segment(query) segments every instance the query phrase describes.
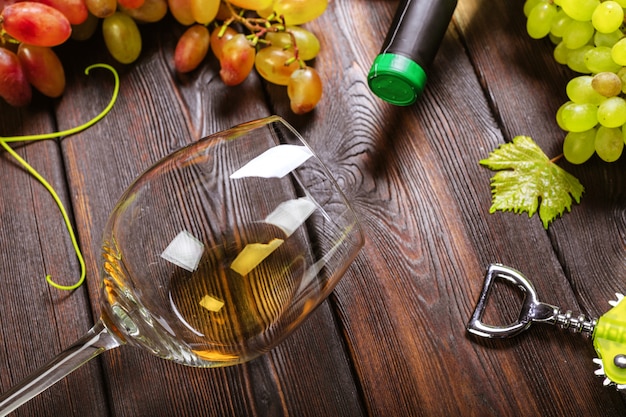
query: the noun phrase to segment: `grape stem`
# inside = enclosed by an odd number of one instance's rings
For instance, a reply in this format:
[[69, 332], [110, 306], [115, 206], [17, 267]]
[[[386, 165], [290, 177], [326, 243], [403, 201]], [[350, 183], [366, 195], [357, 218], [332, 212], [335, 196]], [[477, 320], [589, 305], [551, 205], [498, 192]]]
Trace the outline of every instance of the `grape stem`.
[[551, 159], [550, 160], [551, 163], [555, 163], [559, 161], [564, 155], [563, 153], [560, 154]]
[[[267, 32], [285, 32], [291, 37], [291, 46], [293, 49], [294, 57], [287, 60], [283, 65], [288, 66], [296, 60], [302, 69], [307, 65], [300, 58], [296, 39], [294, 33], [287, 28], [283, 15], [277, 16], [273, 13], [266, 18], [255, 18], [245, 17], [233, 7], [229, 1], [223, 0], [230, 12], [231, 17], [224, 22], [220, 35], [222, 35], [228, 26], [234, 22], [240, 23], [250, 31], [252, 37], [251, 41], [254, 47], [258, 42]], [[272, 22], [279, 23], [276, 25], [272, 25]]]
[[79, 280], [71, 285], [65, 285], [59, 284], [52, 280], [50, 274], [46, 275], [46, 281], [52, 286], [57, 289], [71, 291], [77, 288], [84, 282], [86, 274], [85, 262], [68, 215], [60, 198], [54, 189], [44, 177], [40, 174], [25, 160], [12, 149], [8, 144], [9, 142], [24, 141], [33, 141], [54, 138], [71, 135], [87, 129], [103, 118], [112, 108], [117, 98], [119, 90], [119, 78], [118, 74], [114, 68], [106, 64], [95, 64], [84, 69], [87, 76], [92, 68], [103, 68], [107, 69], [113, 73], [115, 80], [114, 90], [110, 102], [101, 113], [89, 121], [77, 127], [59, 132], [44, 134], [7, 137], [0, 137], [0, 146], [3, 148], [36, 179], [42, 184], [50, 194], [57, 205], [60, 211], [67, 229], [74, 249], [80, 265], [81, 272]]
[[3, 15], [0, 14], [0, 44], [4, 45], [8, 43], [13, 44], [19, 44], [19, 41], [18, 41], [9, 35], [3, 28], [4, 19]]

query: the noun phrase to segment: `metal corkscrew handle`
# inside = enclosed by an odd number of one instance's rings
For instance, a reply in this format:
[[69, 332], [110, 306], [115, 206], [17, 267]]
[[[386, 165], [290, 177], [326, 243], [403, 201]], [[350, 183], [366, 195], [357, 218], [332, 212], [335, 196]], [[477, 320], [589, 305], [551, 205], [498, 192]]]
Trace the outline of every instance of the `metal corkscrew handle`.
[[[527, 329], [534, 322], [549, 323], [576, 333], [580, 333], [592, 338], [594, 347], [599, 357], [593, 360], [600, 367], [595, 371], [596, 375], [605, 377], [603, 385], [614, 385], [620, 390], [626, 390], [626, 304], [623, 294], [616, 294], [618, 300], [610, 302], [612, 308], [597, 319], [588, 319], [583, 315], [573, 316], [571, 311], [562, 312], [560, 308], [546, 303], [540, 302], [533, 286], [521, 273], [514, 269], [500, 264], [491, 264], [487, 270], [483, 287], [475, 309], [466, 327], [468, 332], [481, 337], [492, 338], [507, 338], [515, 336]], [[525, 295], [519, 317], [514, 323], [502, 326], [486, 325], [482, 320], [493, 285], [499, 278], [518, 287]]]
[[[533, 285], [518, 270], [499, 264], [490, 264], [486, 272], [483, 288], [473, 313], [466, 327], [469, 333], [482, 337], [491, 338], [507, 338], [515, 336], [524, 331], [534, 322], [548, 323], [566, 329], [592, 337], [597, 322], [595, 319], [588, 320], [584, 315], [573, 316], [571, 311], [562, 312], [559, 307], [539, 301], [538, 297]], [[519, 317], [516, 322], [507, 325], [497, 326], [485, 324], [482, 320], [493, 285], [497, 279], [501, 279], [517, 286], [525, 295]]]

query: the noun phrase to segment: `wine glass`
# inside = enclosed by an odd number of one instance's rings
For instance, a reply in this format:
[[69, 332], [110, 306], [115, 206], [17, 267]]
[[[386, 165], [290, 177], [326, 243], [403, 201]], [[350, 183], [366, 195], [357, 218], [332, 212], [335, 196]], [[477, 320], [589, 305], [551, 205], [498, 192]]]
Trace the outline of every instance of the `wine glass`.
[[0, 397], [0, 415], [6, 415], [100, 353], [126, 344], [145, 349], [157, 356], [190, 366], [213, 367], [232, 365], [250, 360], [270, 350], [293, 331], [329, 294], [363, 245], [363, 235], [354, 212], [328, 171], [293, 127], [277, 116], [270, 116], [214, 134], [171, 154], [143, 173], [125, 192], [111, 214], [103, 235], [101, 267], [101, 317], [87, 334], [32, 375]]

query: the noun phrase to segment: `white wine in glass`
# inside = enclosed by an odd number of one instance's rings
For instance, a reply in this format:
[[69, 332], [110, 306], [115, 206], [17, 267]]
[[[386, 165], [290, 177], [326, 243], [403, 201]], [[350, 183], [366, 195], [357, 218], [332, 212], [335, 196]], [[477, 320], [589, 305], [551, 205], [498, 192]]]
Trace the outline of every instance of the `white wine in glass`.
[[271, 116], [214, 134], [169, 155], [142, 174], [124, 193], [111, 214], [103, 236], [102, 256], [101, 317], [86, 335], [32, 375], [0, 397], [0, 415], [6, 415], [100, 353], [124, 345], [139, 347], [163, 358], [194, 367], [214, 367], [238, 364], [262, 355], [282, 341], [327, 297], [362, 247], [364, 240], [356, 215], [327, 169], [295, 130], [278, 116]]

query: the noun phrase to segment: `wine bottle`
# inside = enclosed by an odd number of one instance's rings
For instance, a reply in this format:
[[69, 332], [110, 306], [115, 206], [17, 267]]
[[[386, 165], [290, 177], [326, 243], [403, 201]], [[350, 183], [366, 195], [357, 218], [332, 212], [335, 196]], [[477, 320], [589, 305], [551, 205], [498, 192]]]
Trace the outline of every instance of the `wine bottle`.
[[427, 78], [426, 71], [434, 59], [454, 12], [458, 0], [401, 0], [379, 55], [375, 59], [368, 75], [368, 85], [375, 94], [384, 100], [399, 106], [406, 106], [414, 103], [423, 92]]

